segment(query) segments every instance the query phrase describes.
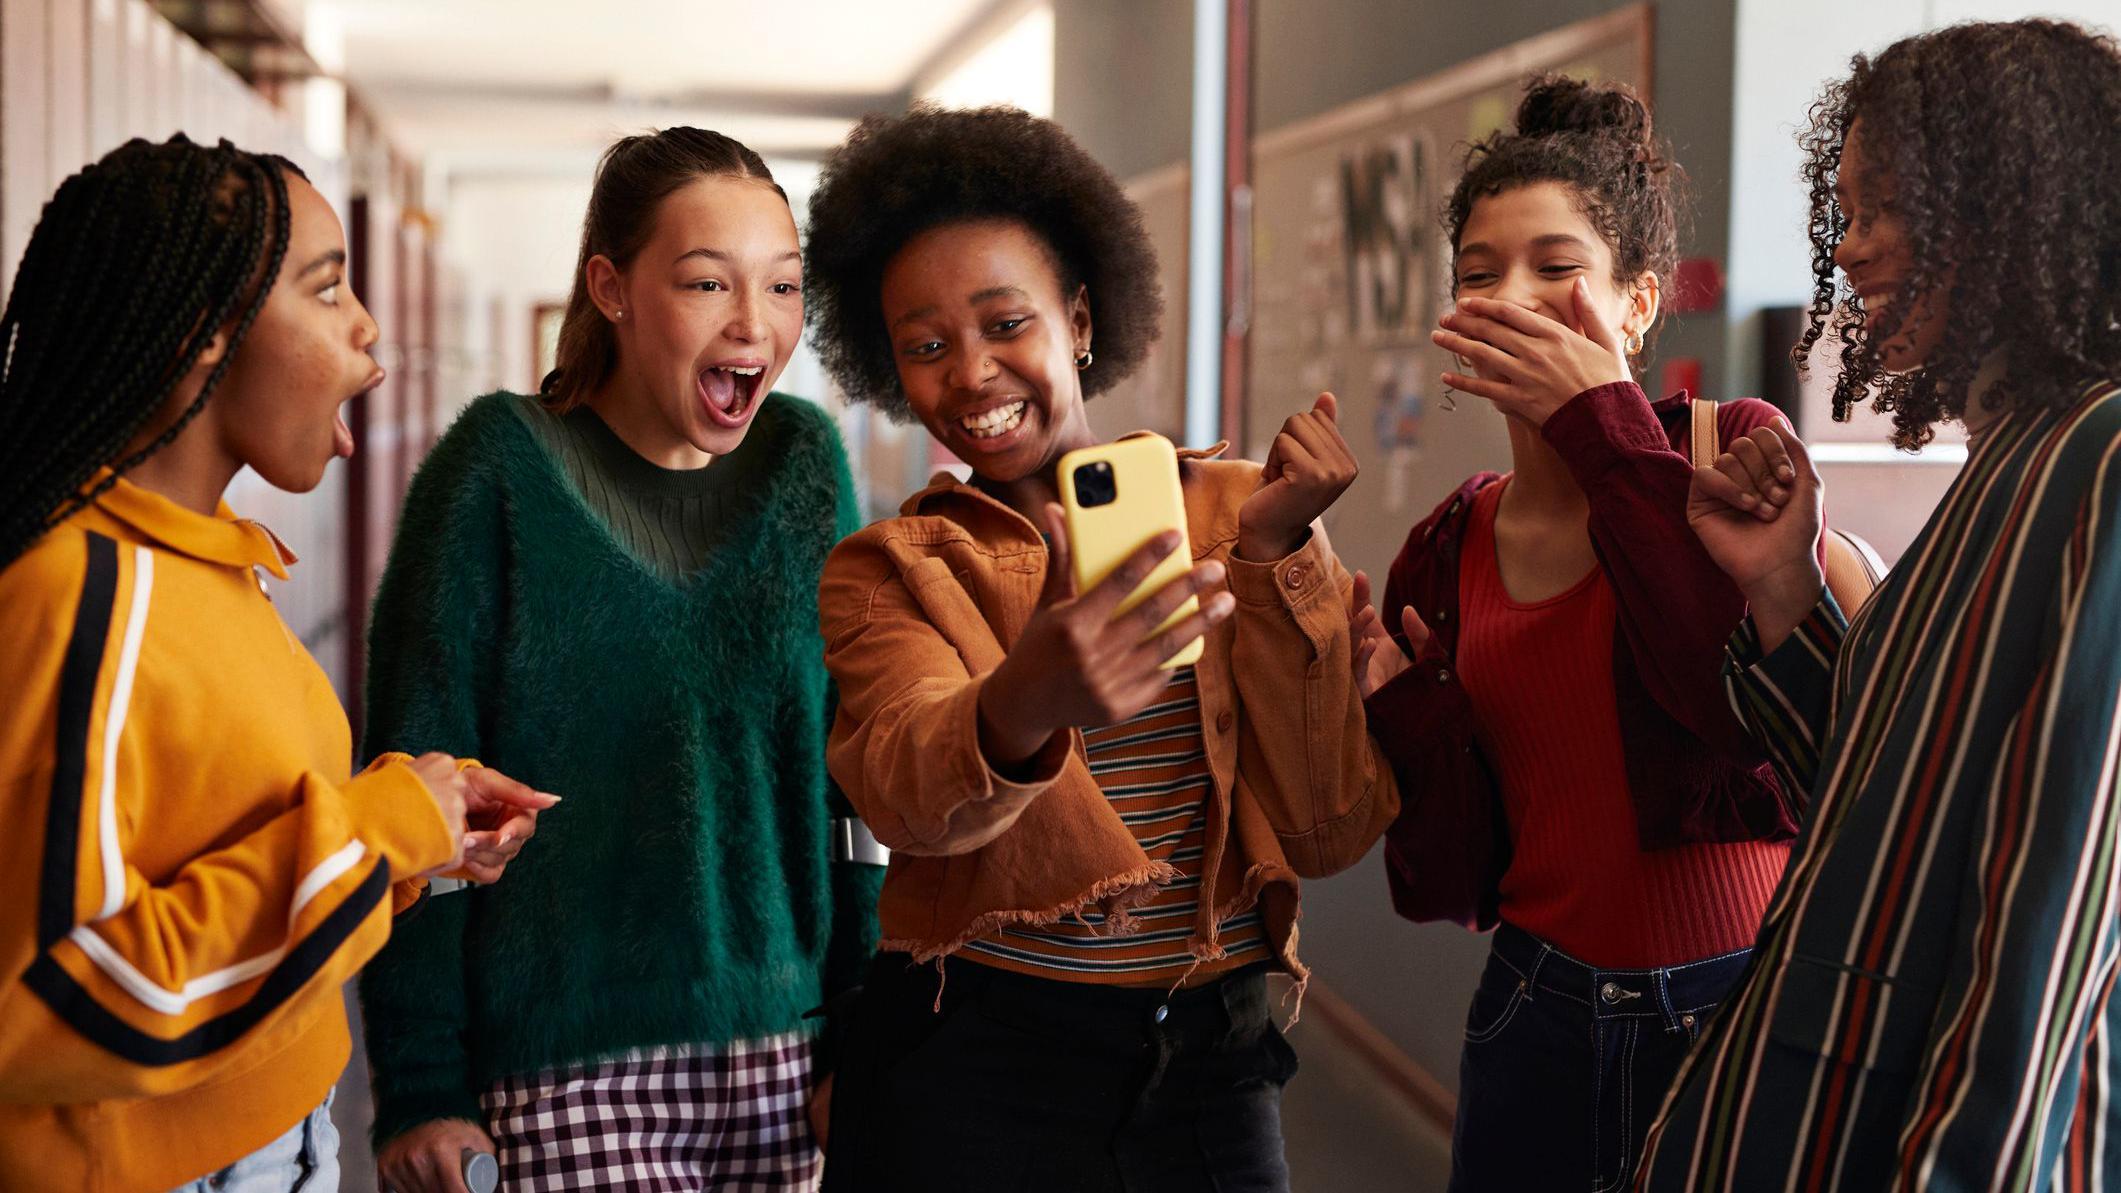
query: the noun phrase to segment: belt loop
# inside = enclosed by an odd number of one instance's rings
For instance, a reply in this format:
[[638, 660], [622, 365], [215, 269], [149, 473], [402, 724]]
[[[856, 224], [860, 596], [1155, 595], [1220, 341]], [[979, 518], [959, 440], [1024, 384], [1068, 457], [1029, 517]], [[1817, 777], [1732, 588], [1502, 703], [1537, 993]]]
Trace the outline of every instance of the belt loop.
[[1539, 952], [1532, 963], [1531, 972], [1526, 975], [1526, 997], [1528, 1001], [1532, 999], [1538, 985], [1538, 976], [1545, 961], [1555, 950], [1552, 945], [1541, 939]]
[[1672, 1002], [1669, 987], [1670, 968], [1661, 968], [1654, 971], [1654, 976], [1658, 1002], [1664, 1021], [1665, 1030], [1669, 1033], [1675, 1033], [1682, 1030], [1682, 1024]]
[[1234, 980], [1218, 981], [1218, 1003], [1222, 1013], [1223, 1021], [1220, 1039], [1227, 1046], [1235, 1043], [1240, 1034], [1246, 990], [1242, 989], [1245, 983]]

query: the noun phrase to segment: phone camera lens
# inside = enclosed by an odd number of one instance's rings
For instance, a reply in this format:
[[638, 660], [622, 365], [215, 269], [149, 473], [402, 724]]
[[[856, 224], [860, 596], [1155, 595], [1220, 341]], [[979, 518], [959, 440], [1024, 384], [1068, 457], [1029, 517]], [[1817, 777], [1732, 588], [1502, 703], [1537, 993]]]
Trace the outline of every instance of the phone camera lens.
[[1097, 461], [1082, 466], [1074, 470], [1072, 475], [1077, 507], [1088, 508], [1109, 504], [1116, 499], [1116, 484], [1111, 465], [1104, 461]]

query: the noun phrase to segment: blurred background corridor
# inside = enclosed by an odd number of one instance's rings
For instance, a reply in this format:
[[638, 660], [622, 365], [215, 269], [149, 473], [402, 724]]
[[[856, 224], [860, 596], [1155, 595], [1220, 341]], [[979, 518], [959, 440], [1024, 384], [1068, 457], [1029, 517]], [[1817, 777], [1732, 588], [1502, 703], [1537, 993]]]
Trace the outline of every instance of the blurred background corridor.
[[[275, 596], [355, 711], [363, 678], [362, 629], [408, 479], [459, 408], [495, 388], [531, 392], [549, 364], [597, 154], [616, 136], [679, 123], [716, 128], [766, 156], [800, 214], [821, 162], [861, 116], [917, 103], [1016, 105], [1057, 120], [1131, 188], [1158, 246], [1166, 310], [1161, 342], [1142, 373], [1089, 407], [1103, 434], [1146, 427], [1195, 446], [1223, 439], [1257, 459], [1283, 417], [1332, 388], [1364, 473], [1327, 521], [1348, 563], [1380, 574], [1408, 527], [1471, 470], [1508, 466], [1502, 420], [1478, 401], [1439, 402], [1440, 353], [1429, 344], [1449, 262], [1435, 219], [1465, 145], [1506, 122], [1525, 74], [1548, 69], [1631, 82], [1646, 95], [1692, 180], [1693, 218], [1647, 388], [1773, 400], [1816, 445], [1839, 521], [1894, 559], [1965, 459], [1955, 428], [1918, 456], [1892, 451], [1881, 420], [1829, 421], [1825, 368], [1801, 379], [1786, 356], [1812, 287], [1794, 131], [1816, 91], [1857, 52], [1960, 19], [2052, 15], [2121, 28], [2121, 0], [1663, 0], [835, 0], [599, 0], [0, 0], [0, 287], [7, 283], [45, 200], [64, 177], [131, 136], [218, 138], [292, 157], [348, 223], [353, 286], [381, 324], [388, 384], [347, 408], [360, 450], [315, 493], [289, 497], [245, 475], [229, 502], [279, 532], [304, 563]], [[1456, 927], [1399, 920], [1375, 855], [1352, 872], [1307, 886], [1302, 945], [1318, 976], [1292, 1035], [1304, 1068], [1287, 1093], [1286, 1123], [1296, 1188], [1342, 1193], [1443, 1188], [1462, 1022], [1487, 941]], [[948, 460], [922, 432], [844, 405], [806, 350], [779, 386], [837, 412], [870, 518], [886, 515]], [[349, 1191], [375, 1188], [365, 1138], [365, 1079], [358, 1056], [338, 1100]]]

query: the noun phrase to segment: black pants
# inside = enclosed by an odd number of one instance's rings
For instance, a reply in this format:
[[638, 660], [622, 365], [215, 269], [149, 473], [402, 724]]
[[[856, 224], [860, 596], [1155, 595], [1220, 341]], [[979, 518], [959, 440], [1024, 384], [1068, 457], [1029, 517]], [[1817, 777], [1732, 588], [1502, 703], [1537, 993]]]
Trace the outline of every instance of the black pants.
[[1709, 1016], [1741, 977], [1750, 954], [1742, 951], [1658, 970], [1602, 970], [1581, 962], [1528, 933], [1504, 923], [1498, 931], [1468, 1018], [1453, 1143], [1452, 1193], [1556, 1189], [1602, 1193], [1629, 1187], [1649, 1127], [1682, 1061]]
[[884, 954], [873, 965], [836, 1069], [824, 1187], [826, 1193], [920, 1190], [924, 1193], [1039, 1191], [1152, 1191], [1158, 1193], [1279, 1193], [1288, 1187], [1279, 1121], [1281, 1088], [1296, 1070], [1295, 1055], [1270, 1019], [1263, 968], [1246, 970], [1180, 993], [1103, 987], [1026, 977], [954, 957], [947, 962], [937, 1012], [938, 967], [912, 964], [905, 954]]

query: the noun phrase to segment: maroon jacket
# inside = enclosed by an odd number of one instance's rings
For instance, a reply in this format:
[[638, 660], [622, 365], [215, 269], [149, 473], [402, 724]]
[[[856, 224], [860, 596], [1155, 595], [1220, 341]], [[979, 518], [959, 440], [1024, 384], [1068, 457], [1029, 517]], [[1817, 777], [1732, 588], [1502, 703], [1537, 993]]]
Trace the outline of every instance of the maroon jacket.
[[[1684, 516], [1692, 472], [1688, 454], [1691, 397], [1682, 392], [1652, 405], [1631, 381], [1587, 389], [1553, 414], [1542, 429], [1589, 498], [1589, 530], [1597, 557], [1614, 591], [1620, 632], [1615, 635], [1613, 668], [1626, 769], [1641, 845], [1648, 850], [1697, 843], [1787, 839], [1795, 835], [1799, 807], [1779, 789], [1763, 754], [1736, 720], [1721, 684], [1725, 643], [1746, 612], [1742, 595], [1701, 546]], [[1461, 548], [1474, 493], [1500, 479], [1494, 472], [1475, 475], [1414, 529], [1391, 567], [1380, 612], [1398, 637], [1399, 608], [1412, 603], [1433, 633], [1417, 662], [1365, 701], [1371, 732], [1395, 770], [1404, 803], [1385, 840], [1388, 872], [1395, 910], [1415, 921], [1450, 920], [1483, 930], [1496, 924], [1500, 880], [1510, 861], [1511, 845], [1500, 793], [1475, 735], [1476, 718], [1455, 670]], [[1762, 401], [1746, 399], [1722, 403], [1717, 419], [1724, 443], [1770, 421], [1776, 410]]]

